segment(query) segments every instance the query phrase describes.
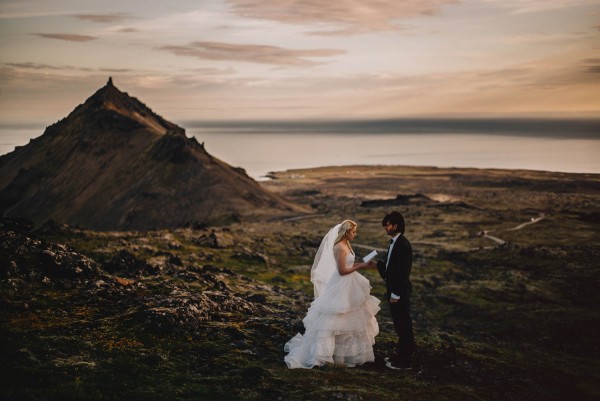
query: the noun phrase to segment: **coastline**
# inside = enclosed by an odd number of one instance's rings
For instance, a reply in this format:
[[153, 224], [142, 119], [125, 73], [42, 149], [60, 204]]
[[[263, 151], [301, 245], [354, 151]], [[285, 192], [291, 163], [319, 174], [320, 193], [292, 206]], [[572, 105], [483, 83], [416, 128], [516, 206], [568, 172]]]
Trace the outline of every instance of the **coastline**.
[[[211, 123], [184, 125], [187, 135], [204, 144], [209, 153], [231, 165], [242, 168], [255, 180], [264, 180], [269, 171], [277, 171], [333, 165], [396, 165], [437, 166], [443, 168], [467, 168], [531, 170], [576, 173], [600, 173], [600, 133], [590, 128], [582, 131], [563, 129], [558, 125], [551, 131], [542, 129], [553, 121], [545, 121], [541, 128], [523, 127], [484, 127], [468, 119], [468, 129], [456, 129], [432, 126], [399, 128], [394, 125], [390, 127], [383, 121], [354, 126], [350, 123], [336, 123], [331, 126], [306, 123], [237, 123]], [[0, 154], [8, 153], [44, 132], [41, 126], [39, 130], [26, 126], [21, 131], [12, 126], [0, 127]]]

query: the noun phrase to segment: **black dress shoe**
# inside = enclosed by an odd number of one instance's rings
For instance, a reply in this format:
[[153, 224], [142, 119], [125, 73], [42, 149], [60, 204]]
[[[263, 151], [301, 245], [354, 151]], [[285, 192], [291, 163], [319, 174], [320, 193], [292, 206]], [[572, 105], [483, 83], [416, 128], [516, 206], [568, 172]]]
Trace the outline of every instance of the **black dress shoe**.
[[412, 368], [412, 364], [408, 362], [405, 362], [399, 361], [393, 358], [385, 358], [386, 366], [388, 368], [394, 370], [411, 370]]

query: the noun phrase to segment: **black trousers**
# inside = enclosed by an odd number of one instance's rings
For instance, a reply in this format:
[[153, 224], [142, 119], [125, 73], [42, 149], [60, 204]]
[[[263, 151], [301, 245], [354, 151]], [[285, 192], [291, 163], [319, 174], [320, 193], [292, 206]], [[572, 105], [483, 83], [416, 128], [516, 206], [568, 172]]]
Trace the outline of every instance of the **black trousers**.
[[397, 356], [400, 362], [412, 363], [412, 361], [414, 350], [414, 337], [413, 326], [410, 311], [410, 299], [402, 300], [402, 298], [399, 302], [393, 303], [389, 303], [390, 312], [394, 323], [395, 330], [399, 338], [397, 348]]

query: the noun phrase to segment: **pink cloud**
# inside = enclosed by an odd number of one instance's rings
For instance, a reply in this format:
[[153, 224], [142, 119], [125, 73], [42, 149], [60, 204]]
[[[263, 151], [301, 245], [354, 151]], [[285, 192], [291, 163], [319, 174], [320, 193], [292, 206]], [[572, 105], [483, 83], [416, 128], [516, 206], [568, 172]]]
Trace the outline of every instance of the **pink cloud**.
[[123, 14], [76, 14], [70, 16], [82, 20], [84, 20], [99, 23], [109, 23], [120, 22], [125, 19], [130, 18]]
[[224, 43], [218, 42], [212, 42], [196, 41], [184, 46], [164, 46], [159, 49], [169, 51], [176, 55], [194, 57], [202, 59], [238, 61], [265, 64], [272, 64], [282, 66], [311, 66], [319, 63], [306, 59], [313, 57], [328, 57], [344, 53], [342, 50], [330, 49], [307, 49], [301, 50], [287, 49], [274, 46]]
[[77, 42], [85, 42], [97, 39], [97, 37], [87, 35], [67, 34], [62, 33], [52, 34], [39, 33], [35, 33], [35, 35], [45, 38], [52, 39]]
[[348, 35], [367, 32], [384, 31], [391, 31], [401, 29], [400, 20], [422, 15], [435, 14], [444, 5], [457, 2], [457, 0], [390, 0], [368, 1], [344, 0], [310, 0], [306, 1], [290, 0], [274, 0], [267, 2], [260, 0], [229, 0], [233, 7], [233, 11], [242, 16], [276, 21], [285, 23], [316, 26], [317, 30], [311, 33], [323, 35]]

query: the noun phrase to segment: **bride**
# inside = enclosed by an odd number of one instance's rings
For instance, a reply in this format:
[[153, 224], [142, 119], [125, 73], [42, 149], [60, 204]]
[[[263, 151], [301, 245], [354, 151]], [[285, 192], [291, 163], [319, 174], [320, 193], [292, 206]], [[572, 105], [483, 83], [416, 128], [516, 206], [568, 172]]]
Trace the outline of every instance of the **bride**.
[[356, 271], [361, 268], [374, 268], [376, 263], [354, 263], [355, 255], [350, 243], [356, 236], [357, 224], [351, 220], [346, 220], [331, 229], [323, 239], [314, 261], [311, 273], [311, 282], [313, 282], [315, 299], [312, 303], [303, 322], [306, 329], [304, 335], [299, 333], [286, 343], [284, 349], [289, 354], [284, 358], [288, 368], [310, 368], [330, 363], [352, 367], [368, 362], [374, 362], [373, 345], [379, 330], [375, 315], [380, 309], [378, 299], [370, 295], [371, 287], [368, 280]]

